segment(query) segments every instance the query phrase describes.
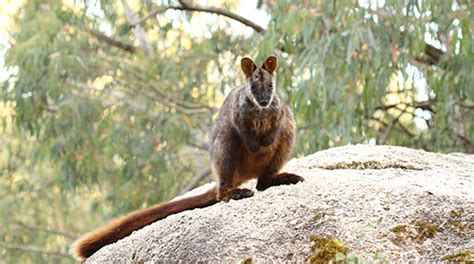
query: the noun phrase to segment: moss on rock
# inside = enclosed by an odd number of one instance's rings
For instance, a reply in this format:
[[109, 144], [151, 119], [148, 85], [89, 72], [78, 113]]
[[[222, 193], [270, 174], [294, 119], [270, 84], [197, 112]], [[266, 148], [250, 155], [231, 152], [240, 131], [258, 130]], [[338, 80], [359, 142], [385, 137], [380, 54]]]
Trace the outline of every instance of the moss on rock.
[[414, 237], [413, 241], [417, 243], [421, 243], [427, 239], [428, 238], [432, 238], [440, 231], [439, 227], [424, 220], [414, 221], [418, 234]]
[[404, 233], [407, 231], [407, 226], [405, 225], [398, 225], [394, 227], [390, 230], [393, 232], [397, 234]]
[[252, 258], [247, 258], [243, 260], [239, 263], [242, 264], [252, 264], [253, 263]]
[[310, 239], [314, 244], [311, 246], [312, 254], [308, 258], [309, 263], [327, 263], [332, 260], [333, 261], [335, 260], [337, 253], [346, 255], [348, 252], [346, 245], [342, 242], [338, 240], [317, 236], [311, 236]]
[[459, 263], [474, 263], [474, 256], [472, 256], [472, 251], [470, 250], [465, 250], [465, 251], [454, 254], [446, 255], [441, 258], [441, 260], [450, 262]]

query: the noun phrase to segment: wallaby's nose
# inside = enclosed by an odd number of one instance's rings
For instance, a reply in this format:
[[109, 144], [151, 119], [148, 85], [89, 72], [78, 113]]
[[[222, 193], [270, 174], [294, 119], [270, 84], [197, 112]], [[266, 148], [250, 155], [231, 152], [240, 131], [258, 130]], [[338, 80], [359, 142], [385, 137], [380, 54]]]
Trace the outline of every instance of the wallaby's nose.
[[269, 100], [262, 100], [260, 103], [261, 106], [264, 107], [268, 106], [269, 102]]

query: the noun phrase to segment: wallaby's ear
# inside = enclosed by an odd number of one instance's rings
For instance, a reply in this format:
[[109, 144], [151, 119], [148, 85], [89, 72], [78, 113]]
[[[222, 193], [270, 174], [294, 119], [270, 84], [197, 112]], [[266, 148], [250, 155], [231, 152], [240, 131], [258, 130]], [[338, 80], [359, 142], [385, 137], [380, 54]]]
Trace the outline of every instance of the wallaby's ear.
[[273, 73], [277, 66], [277, 57], [275, 56], [269, 56], [264, 62], [262, 66], [262, 68], [269, 72], [269, 73], [273, 74]]
[[245, 57], [241, 59], [241, 68], [244, 73], [246, 77], [249, 77], [257, 67], [256, 66], [254, 62], [249, 58], [247, 57]]

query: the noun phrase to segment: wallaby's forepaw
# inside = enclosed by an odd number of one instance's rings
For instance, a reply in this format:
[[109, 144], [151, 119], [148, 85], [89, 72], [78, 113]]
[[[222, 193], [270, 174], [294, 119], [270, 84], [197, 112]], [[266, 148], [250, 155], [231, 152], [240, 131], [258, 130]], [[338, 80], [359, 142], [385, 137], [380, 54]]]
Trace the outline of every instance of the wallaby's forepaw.
[[274, 141], [274, 137], [269, 136], [265, 136], [260, 139], [260, 144], [265, 147], [271, 145]]
[[239, 188], [241, 189], [235, 189], [229, 192], [229, 198], [234, 200], [238, 200], [251, 197], [255, 194], [254, 193], [252, 190], [244, 188]]
[[250, 151], [254, 153], [259, 151], [260, 147], [259, 143], [256, 141], [251, 141], [253, 142], [249, 142], [248, 147]]

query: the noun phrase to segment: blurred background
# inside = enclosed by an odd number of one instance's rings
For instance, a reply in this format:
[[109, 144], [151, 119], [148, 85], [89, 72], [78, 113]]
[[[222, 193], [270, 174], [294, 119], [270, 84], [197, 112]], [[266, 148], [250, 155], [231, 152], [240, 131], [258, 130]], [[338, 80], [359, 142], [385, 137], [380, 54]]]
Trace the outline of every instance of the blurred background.
[[278, 55], [277, 89], [294, 111], [298, 129], [295, 157], [301, 157], [326, 148], [348, 144], [390, 144], [441, 152], [459, 152], [474, 153], [474, 88], [471, 1], [373, 0], [347, 1], [291, 1], [273, 0], [239, 1], [233, 0], [185, 1], [81, 0], [17, 1], [1, 1], [0, 16], [0, 263], [64, 263], [73, 262], [67, 251], [72, 241], [81, 234], [104, 224], [110, 219], [173, 197], [209, 180], [208, 136], [219, 108], [229, 91], [244, 82], [239, 63], [242, 56], [250, 56], [260, 65], [266, 56]]

